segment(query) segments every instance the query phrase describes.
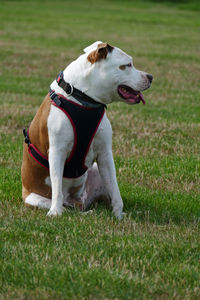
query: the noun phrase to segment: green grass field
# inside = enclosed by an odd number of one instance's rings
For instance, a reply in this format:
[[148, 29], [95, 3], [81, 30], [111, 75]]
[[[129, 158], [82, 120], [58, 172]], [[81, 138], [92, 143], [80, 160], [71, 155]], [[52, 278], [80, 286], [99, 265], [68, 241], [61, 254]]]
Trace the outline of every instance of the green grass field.
[[[199, 40], [200, 16], [200, 4], [196, 1], [130, 1], [126, 0], [74, 1], [2, 1], [0, 6], [0, 184], [0, 299], [176, 299], [200, 299], [200, 144], [200, 45]], [[24, 206], [21, 196], [21, 185], [20, 172], [23, 142], [22, 129], [28, 126], [48, 90], [50, 84], [58, 73], [70, 62], [82, 53], [82, 49], [96, 40], [108, 41], [112, 45], [118, 46], [134, 57], [135, 66], [154, 75], [154, 81], [151, 89], [145, 92], [146, 105], [129, 106], [117, 103], [109, 106], [107, 112], [113, 127], [113, 151], [116, 165], [118, 181], [127, 215], [121, 223], [112, 216], [112, 212], [103, 206], [97, 207], [92, 215], [84, 216], [76, 211], [67, 211], [59, 218], [46, 218], [46, 211], [29, 209]]]

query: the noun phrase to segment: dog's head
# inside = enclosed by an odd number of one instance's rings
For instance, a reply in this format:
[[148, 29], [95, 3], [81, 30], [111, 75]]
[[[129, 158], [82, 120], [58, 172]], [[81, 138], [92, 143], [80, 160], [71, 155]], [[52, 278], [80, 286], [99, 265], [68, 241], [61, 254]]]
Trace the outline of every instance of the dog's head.
[[79, 88], [97, 101], [107, 104], [116, 101], [123, 101], [129, 104], [135, 104], [141, 101], [145, 104], [145, 101], [141, 91], [145, 90], [149, 88], [153, 79], [152, 75], [136, 69], [133, 65], [133, 61], [132, 58], [120, 49], [109, 45], [108, 43], [97, 42], [84, 49], [85, 54], [80, 56], [76, 61], [71, 64], [74, 73], [76, 67], [76, 75], [74, 74], [76, 78], [74, 85]]

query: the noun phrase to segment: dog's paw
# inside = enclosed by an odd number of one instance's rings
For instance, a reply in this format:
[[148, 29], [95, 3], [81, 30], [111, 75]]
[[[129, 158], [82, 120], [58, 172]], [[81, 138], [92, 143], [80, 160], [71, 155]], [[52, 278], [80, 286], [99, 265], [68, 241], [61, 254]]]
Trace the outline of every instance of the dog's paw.
[[58, 216], [62, 215], [63, 209], [64, 208], [57, 208], [53, 209], [50, 209], [47, 214], [47, 216]]
[[117, 219], [121, 221], [122, 220], [123, 220], [126, 215], [126, 213], [122, 212], [120, 214], [116, 216]]
[[112, 211], [114, 215], [118, 220], [122, 220], [124, 216], [123, 209], [123, 204], [121, 204], [119, 205], [118, 203], [113, 206], [113, 211]]
[[118, 220], [122, 220], [125, 216], [127, 214], [125, 213], [120, 209], [116, 210], [118, 211], [113, 211], [113, 213]]

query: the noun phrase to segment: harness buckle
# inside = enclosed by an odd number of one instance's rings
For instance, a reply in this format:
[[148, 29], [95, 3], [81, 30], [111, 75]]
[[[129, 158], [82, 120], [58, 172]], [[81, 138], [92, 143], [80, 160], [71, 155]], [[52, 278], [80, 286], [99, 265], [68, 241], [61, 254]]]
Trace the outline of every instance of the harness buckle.
[[57, 94], [55, 93], [56, 92], [50, 89], [49, 91], [49, 95], [52, 100], [54, 100], [55, 97], [57, 97]]
[[68, 96], [69, 96], [73, 94], [73, 87], [70, 83], [66, 83], [65, 88], [64, 89]]
[[68, 96], [72, 95], [73, 91], [73, 87], [70, 83], [66, 82], [65, 81], [63, 78], [63, 72], [61, 71], [58, 76], [57, 75], [56, 81], [58, 85], [59, 86], [66, 92]]
[[28, 133], [24, 128], [23, 130], [24, 138], [25, 138], [24, 142], [29, 146], [31, 142], [30, 141], [28, 134]]
[[56, 79], [57, 84], [60, 85], [61, 81], [62, 83], [63, 77], [63, 73], [61, 70]]

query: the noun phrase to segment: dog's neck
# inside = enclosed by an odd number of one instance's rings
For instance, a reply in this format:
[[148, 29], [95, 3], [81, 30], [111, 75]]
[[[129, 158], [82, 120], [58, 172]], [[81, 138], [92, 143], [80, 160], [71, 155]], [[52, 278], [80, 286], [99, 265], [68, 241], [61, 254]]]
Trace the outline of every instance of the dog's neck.
[[[56, 79], [56, 81], [59, 87], [63, 89], [63, 90], [67, 95], [67, 97], [71, 96], [86, 108], [101, 108], [102, 106], [106, 107], [107, 106], [103, 104], [94, 100], [94, 99], [90, 97], [80, 90], [78, 89], [68, 82], [65, 81], [63, 72], [61, 71], [58, 75]], [[55, 94], [56, 96], [55, 90], [50, 89], [50, 96], [53, 100], [55, 98]]]
[[[91, 81], [93, 68], [94, 68], [87, 59], [87, 58], [86, 54], [82, 54], [78, 59], [74, 61], [70, 64], [67, 67], [63, 72], [63, 77], [65, 81], [69, 83], [74, 87], [84, 93], [95, 101], [101, 104], [105, 105], [109, 103], [108, 101], [100, 98], [96, 92], [96, 90]], [[55, 91], [55, 93], [61, 94], [62, 95], [70, 100], [80, 104], [72, 95], [68, 95], [58, 84], [55, 79], [51, 84], [50, 88]]]
[[54, 91], [55, 91], [56, 94], [59, 94], [72, 101], [75, 103], [79, 104], [80, 105], [84, 105], [82, 104], [71, 95], [69, 95], [64, 91], [65, 90], [61, 88], [56, 81], [55, 79], [50, 86], [50, 89]]

